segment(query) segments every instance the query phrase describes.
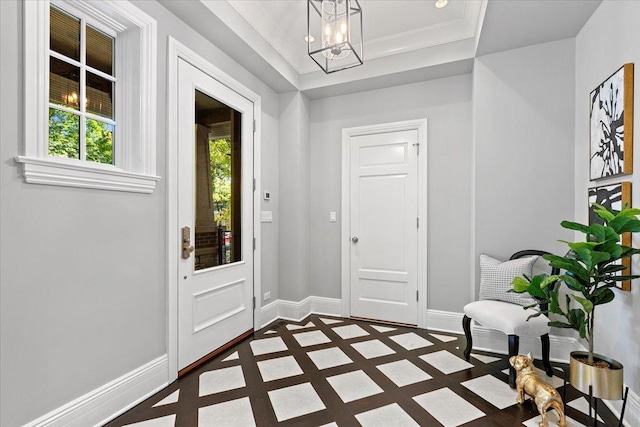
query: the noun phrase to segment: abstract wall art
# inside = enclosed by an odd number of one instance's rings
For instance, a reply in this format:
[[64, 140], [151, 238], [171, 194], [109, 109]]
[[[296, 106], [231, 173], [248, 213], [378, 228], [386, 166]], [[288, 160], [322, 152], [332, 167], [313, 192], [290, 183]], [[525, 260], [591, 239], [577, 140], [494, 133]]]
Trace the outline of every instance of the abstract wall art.
[[[596, 187], [588, 189], [589, 221], [589, 225], [594, 224], [603, 224], [602, 219], [597, 216], [593, 210], [592, 204], [596, 203], [609, 209], [618, 211], [622, 210], [623, 206], [631, 207], [631, 182], [624, 182], [605, 186]], [[621, 237], [621, 244], [627, 246], [631, 246], [632, 241], [631, 237], [631, 233], [624, 233]], [[627, 275], [631, 275], [631, 263], [629, 258], [622, 259], [622, 264], [628, 268], [622, 274]], [[617, 287], [628, 292], [631, 288], [631, 281], [623, 281], [618, 283]]]
[[632, 173], [633, 153], [633, 85], [634, 64], [630, 63], [624, 65], [590, 93], [590, 176], [591, 180]]

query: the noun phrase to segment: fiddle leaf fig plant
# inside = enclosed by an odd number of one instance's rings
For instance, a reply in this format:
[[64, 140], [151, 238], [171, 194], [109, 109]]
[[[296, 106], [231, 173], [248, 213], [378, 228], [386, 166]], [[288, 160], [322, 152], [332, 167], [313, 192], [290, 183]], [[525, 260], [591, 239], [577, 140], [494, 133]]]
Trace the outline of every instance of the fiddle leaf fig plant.
[[[512, 281], [513, 291], [519, 293], [528, 292], [536, 301], [526, 308], [539, 307], [540, 311], [529, 318], [551, 313], [561, 316], [564, 320], [548, 322], [551, 327], [575, 329], [582, 338], [587, 340], [589, 346], [588, 363], [593, 365], [594, 345], [594, 323], [596, 307], [610, 302], [616, 297], [612, 289], [618, 282], [639, 278], [640, 275], [621, 275], [626, 268], [619, 260], [640, 254], [640, 250], [621, 244], [621, 234], [640, 231], [640, 209], [632, 209], [625, 206], [622, 211], [611, 211], [598, 204], [592, 204], [595, 214], [602, 219], [603, 224], [584, 225], [576, 222], [562, 221], [561, 227], [585, 234], [585, 240], [577, 242], [565, 242], [571, 250], [564, 256], [550, 254], [542, 256], [552, 266], [564, 270], [565, 274], [555, 275], [540, 274], [530, 278], [526, 276], [517, 277]], [[560, 289], [563, 282], [571, 292], [561, 297]]]

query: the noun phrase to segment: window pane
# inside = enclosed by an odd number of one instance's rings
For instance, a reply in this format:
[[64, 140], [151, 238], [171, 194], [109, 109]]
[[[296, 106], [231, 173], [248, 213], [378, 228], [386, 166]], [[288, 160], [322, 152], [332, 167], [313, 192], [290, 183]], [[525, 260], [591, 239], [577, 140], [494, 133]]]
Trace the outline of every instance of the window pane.
[[108, 164], [113, 164], [113, 142], [115, 127], [112, 125], [95, 120], [86, 118], [86, 160], [96, 162]]
[[87, 71], [86, 83], [87, 87], [86, 112], [113, 119], [113, 89], [114, 83]]
[[91, 67], [110, 75], [113, 75], [113, 51], [114, 39], [111, 37], [88, 25], [86, 26], [86, 64]]
[[49, 102], [75, 109], [79, 109], [80, 83], [80, 72], [79, 67], [77, 67], [50, 56], [50, 61]]
[[50, 7], [50, 49], [80, 62], [80, 20], [54, 7]]
[[49, 108], [49, 138], [48, 151], [51, 156], [79, 159], [79, 116], [53, 108]]
[[196, 176], [195, 197], [196, 203], [195, 226], [195, 269], [199, 270], [220, 265], [242, 261], [241, 238], [241, 164], [240, 160], [241, 148], [240, 134], [241, 114], [203, 93], [196, 90], [196, 111], [195, 160]]

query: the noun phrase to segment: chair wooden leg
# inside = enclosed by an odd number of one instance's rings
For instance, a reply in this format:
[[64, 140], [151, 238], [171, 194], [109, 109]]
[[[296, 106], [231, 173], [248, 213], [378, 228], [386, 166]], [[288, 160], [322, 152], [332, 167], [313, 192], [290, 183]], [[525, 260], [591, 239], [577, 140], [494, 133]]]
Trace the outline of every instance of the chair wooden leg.
[[463, 353], [466, 361], [469, 361], [472, 348], [473, 344], [472, 342], [471, 327], [471, 318], [464, 314], [463, 321], [463, 329], [465, 334], [466, 340], [466, 347]]
[[[516, 335], [508, 335], [508, 347], [509, 357], [517, 355], [519, 350], [519, 337]], [[516, 372], [514, 368], [509, 364], [509, 386], [512, 388], [516, 388]]]
[[549, 358], [550, 348], [550, 343], [549, 334], [545, 334], [541, 336], [542, 349], [542, 353], [543, 363], [547, 376], [552, 377], [553, 375], [553, 370], [551, 366]]

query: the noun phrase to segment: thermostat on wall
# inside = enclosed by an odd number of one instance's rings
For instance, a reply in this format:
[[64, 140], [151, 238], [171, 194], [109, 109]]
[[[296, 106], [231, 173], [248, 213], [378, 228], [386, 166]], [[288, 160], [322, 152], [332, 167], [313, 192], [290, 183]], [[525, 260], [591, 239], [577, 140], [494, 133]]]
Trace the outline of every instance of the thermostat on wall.
[[270, 192], [266, 191], [263, 194], [264, 201], [265, 200], [270, 200]]

